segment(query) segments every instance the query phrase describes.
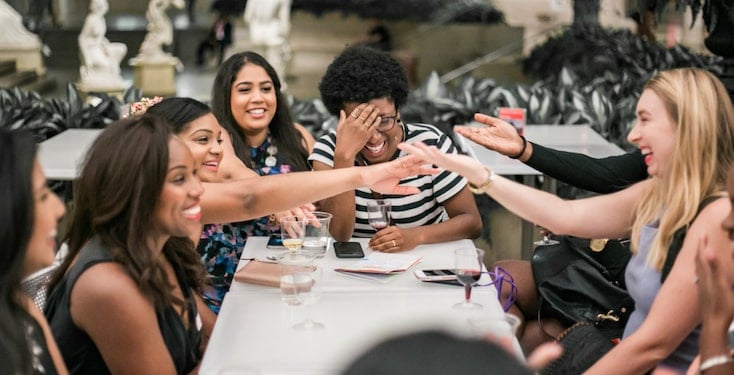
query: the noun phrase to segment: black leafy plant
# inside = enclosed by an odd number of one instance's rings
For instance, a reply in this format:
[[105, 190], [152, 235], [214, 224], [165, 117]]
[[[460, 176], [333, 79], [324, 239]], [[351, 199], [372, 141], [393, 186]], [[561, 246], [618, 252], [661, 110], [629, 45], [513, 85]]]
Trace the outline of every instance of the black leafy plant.
[[[66, 100], [57, 98], [45, 99], [35, 92], [22, 90], [18, 88], [6, 89], [0, 89], [0, 126], [12, 129], [24, 129], [33, 133], [39, 143], [67, 129], [74, 128], [104, 128], [107, 124], [120, 118], [121, 101], [115, 97], [100, 93], [91, 94], [92, 98], [87, 101], [95, 104], [84, 102], [73, 84], [69, 83], [66, 90], [67, 94]], [[125, 100], [136, 101], [139, 97], [139, 90], [132, 88], [125, 93]]]
[[306, 11], [318, 15], [332, 11], [337, 11], [347, 14], [353, 14], [365, 18], [377, 18], [389, 20], [411, 20], [421, 22], [471, 22], [492, 23], [502, 21], [502, 13], [493, 8], [487, 1], [478, 0], [349, 0], [292, 0], [292, 10]]
[[[23, 129], [31, 132], [39, 143], [70, 128], [104, 128], [107, 124], [120, 118], [121, 101], [105, 94], [93, 94], [89, 104], [84, 102], [73, 84], [69, 83], [66, 90], [67, 94], [66, 100], [56, 98], [44, 99], [37, 92], [23, 90], [16, 87], [11, 89], [0, 88], [0, 127], [8, 128], [14, 130]], [[71, 184], [67, 181], [51, 181], [49, 186], [67, 202], [71, 199]], [[132, 87], [126, 92], [124, 97], [126, 101], [137, 101], [140, 96], [140, 91]]]

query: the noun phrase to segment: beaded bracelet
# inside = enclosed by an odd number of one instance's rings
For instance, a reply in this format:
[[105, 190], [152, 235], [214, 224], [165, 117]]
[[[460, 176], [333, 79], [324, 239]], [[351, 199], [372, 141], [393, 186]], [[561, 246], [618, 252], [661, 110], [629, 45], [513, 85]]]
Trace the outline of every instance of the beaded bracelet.
[[523, 146], [521, 150], [518, 154], [510, 156], [508, 156], [512, 159], [519, 159], [524, 153], [527, 147], [527, 142], [524, 136], [520, 135], [522, 136], [520, 136], [523, 142]]
[[703, 373], [705, 371], [717, 366], [724, 365], [728, 363], [734, 362], [734, 359], [730, 355], [726, 354], [721, 354], [709, 358], [701, 362], [699, 369], [699, 373]]

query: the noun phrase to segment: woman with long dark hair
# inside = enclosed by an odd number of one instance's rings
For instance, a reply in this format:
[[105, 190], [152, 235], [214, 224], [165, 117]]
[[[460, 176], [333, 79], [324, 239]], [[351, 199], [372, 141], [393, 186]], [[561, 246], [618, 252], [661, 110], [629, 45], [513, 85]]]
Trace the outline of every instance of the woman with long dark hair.
[[22, 293], [20, 287], [22, 279], [39, 270], [49, 266], [53, 263], [56, 248], [57, 222], [64, 213], [64, 204], [47, 186], [44, 174], [36, 158], [36, 143], [30, 134], [0, 130], [0, 194], [3, 198], [0, 202], [0, 361], [4, 373], [15, 374], [66, 374], [67, 370], [43, 314], [29, 297]]
[[81, 174], [74, 186], [75, 207], [67, 237], [69, 252], [51, 282], [46, 314], [65, 361], [74, 374], [126, 373], [189, 373], [198, 365], [215, 318], [199, 297], [206, 278], [191, 240], [200, 230], [201, 209], [199, 202], [203, 189], [190, 151], [163, 120], [152, 114], [124, 119], [110, 125], [101, 133], [87, 154]]

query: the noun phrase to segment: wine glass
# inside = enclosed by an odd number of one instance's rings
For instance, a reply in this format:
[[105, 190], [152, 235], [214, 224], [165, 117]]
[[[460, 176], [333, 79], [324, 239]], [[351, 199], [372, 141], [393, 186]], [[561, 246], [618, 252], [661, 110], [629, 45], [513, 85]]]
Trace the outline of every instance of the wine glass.
[[367, 210], [368, 222], [371, 227], [377, 231], [386, 228], [390, 224], [391, 202], [385, 199], [376, 199], [367, 203]]
[[323, 323], [317, 322], [312, 319], [312, 310], [311, 306], [317, 302], [321, 295], [323, 275], [322, 268], [315, 265], [305, 267], [301, 267], [294, 271], [294, 277], [301, 282], [295, 288], [295, 296], [299, 303], [305, 307], [305, 320], [296, 324], [292, 327], [297, 330], [309, 331], [316, 330], [320, 330], [325, 327]]
[[280, 219], [280, 223], [281, 237], [283, 244], [291, 253], [301, 249], [305, 236], [305, 231], [307, 219], [290, 216]]
[[541, 246], [554, 245], [559, 243], [560, 242], [551, 238], [550, 239], [551, 232], [550, 232], [544, 228], [540, 228], [543, 238], [534, 242], [534, 245], [539, 246]]
[[484, 250], [473, 248], [461, 248], [454, 251], [455, 265], [455, 273], [459, 282], [464, 285], [465, 295], [465, 300], [454, 305], [455, 309], [481, 309], [483, 305], [471, 301], [471, 293], [473, 284], [477, 282], [480, 278], [483, 266]]

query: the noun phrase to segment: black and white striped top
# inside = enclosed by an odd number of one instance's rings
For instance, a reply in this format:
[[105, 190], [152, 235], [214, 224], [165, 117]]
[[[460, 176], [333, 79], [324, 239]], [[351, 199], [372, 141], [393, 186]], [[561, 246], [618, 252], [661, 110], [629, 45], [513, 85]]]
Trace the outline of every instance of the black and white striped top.
[[[436, 175], [413, 176], [402, 179], [400, 185], [419, 187], [420, 193], [409, 195], [383, 195], [381, 199], [390, 199], [392, 206], [391, 220], [393, 225], [406, 228], [439, 223], [448, 220], [448, 216], [442, 204], [460, 192], [466, 184], [466, 180], [456, 173], [443, 170]], [[420, 141], [428, 145], [434, 145], [444, 152], [455, 154], [459, 152], [449, 137], [432, 125], [422, 124], [403, 124], [406, 132], [405, 142], [410, 143]], [[366, 205], [368, 201], [376, 199], [368, 188], [360, 188], [355, 191], [355, 222], [354, 237], [371, 237], [376, 231], [368, 225]], [[336, 131], [332, 129], [329, 133], [321, 137], [316, 143], [312, 153], [309, 157], [309, 162], [318, 161], [333, 167], [333, 161], [336, 138]], [[402, 150], [392, 160], [406, 155]], [[359, 165], [356, 160], [354, 165]]]

